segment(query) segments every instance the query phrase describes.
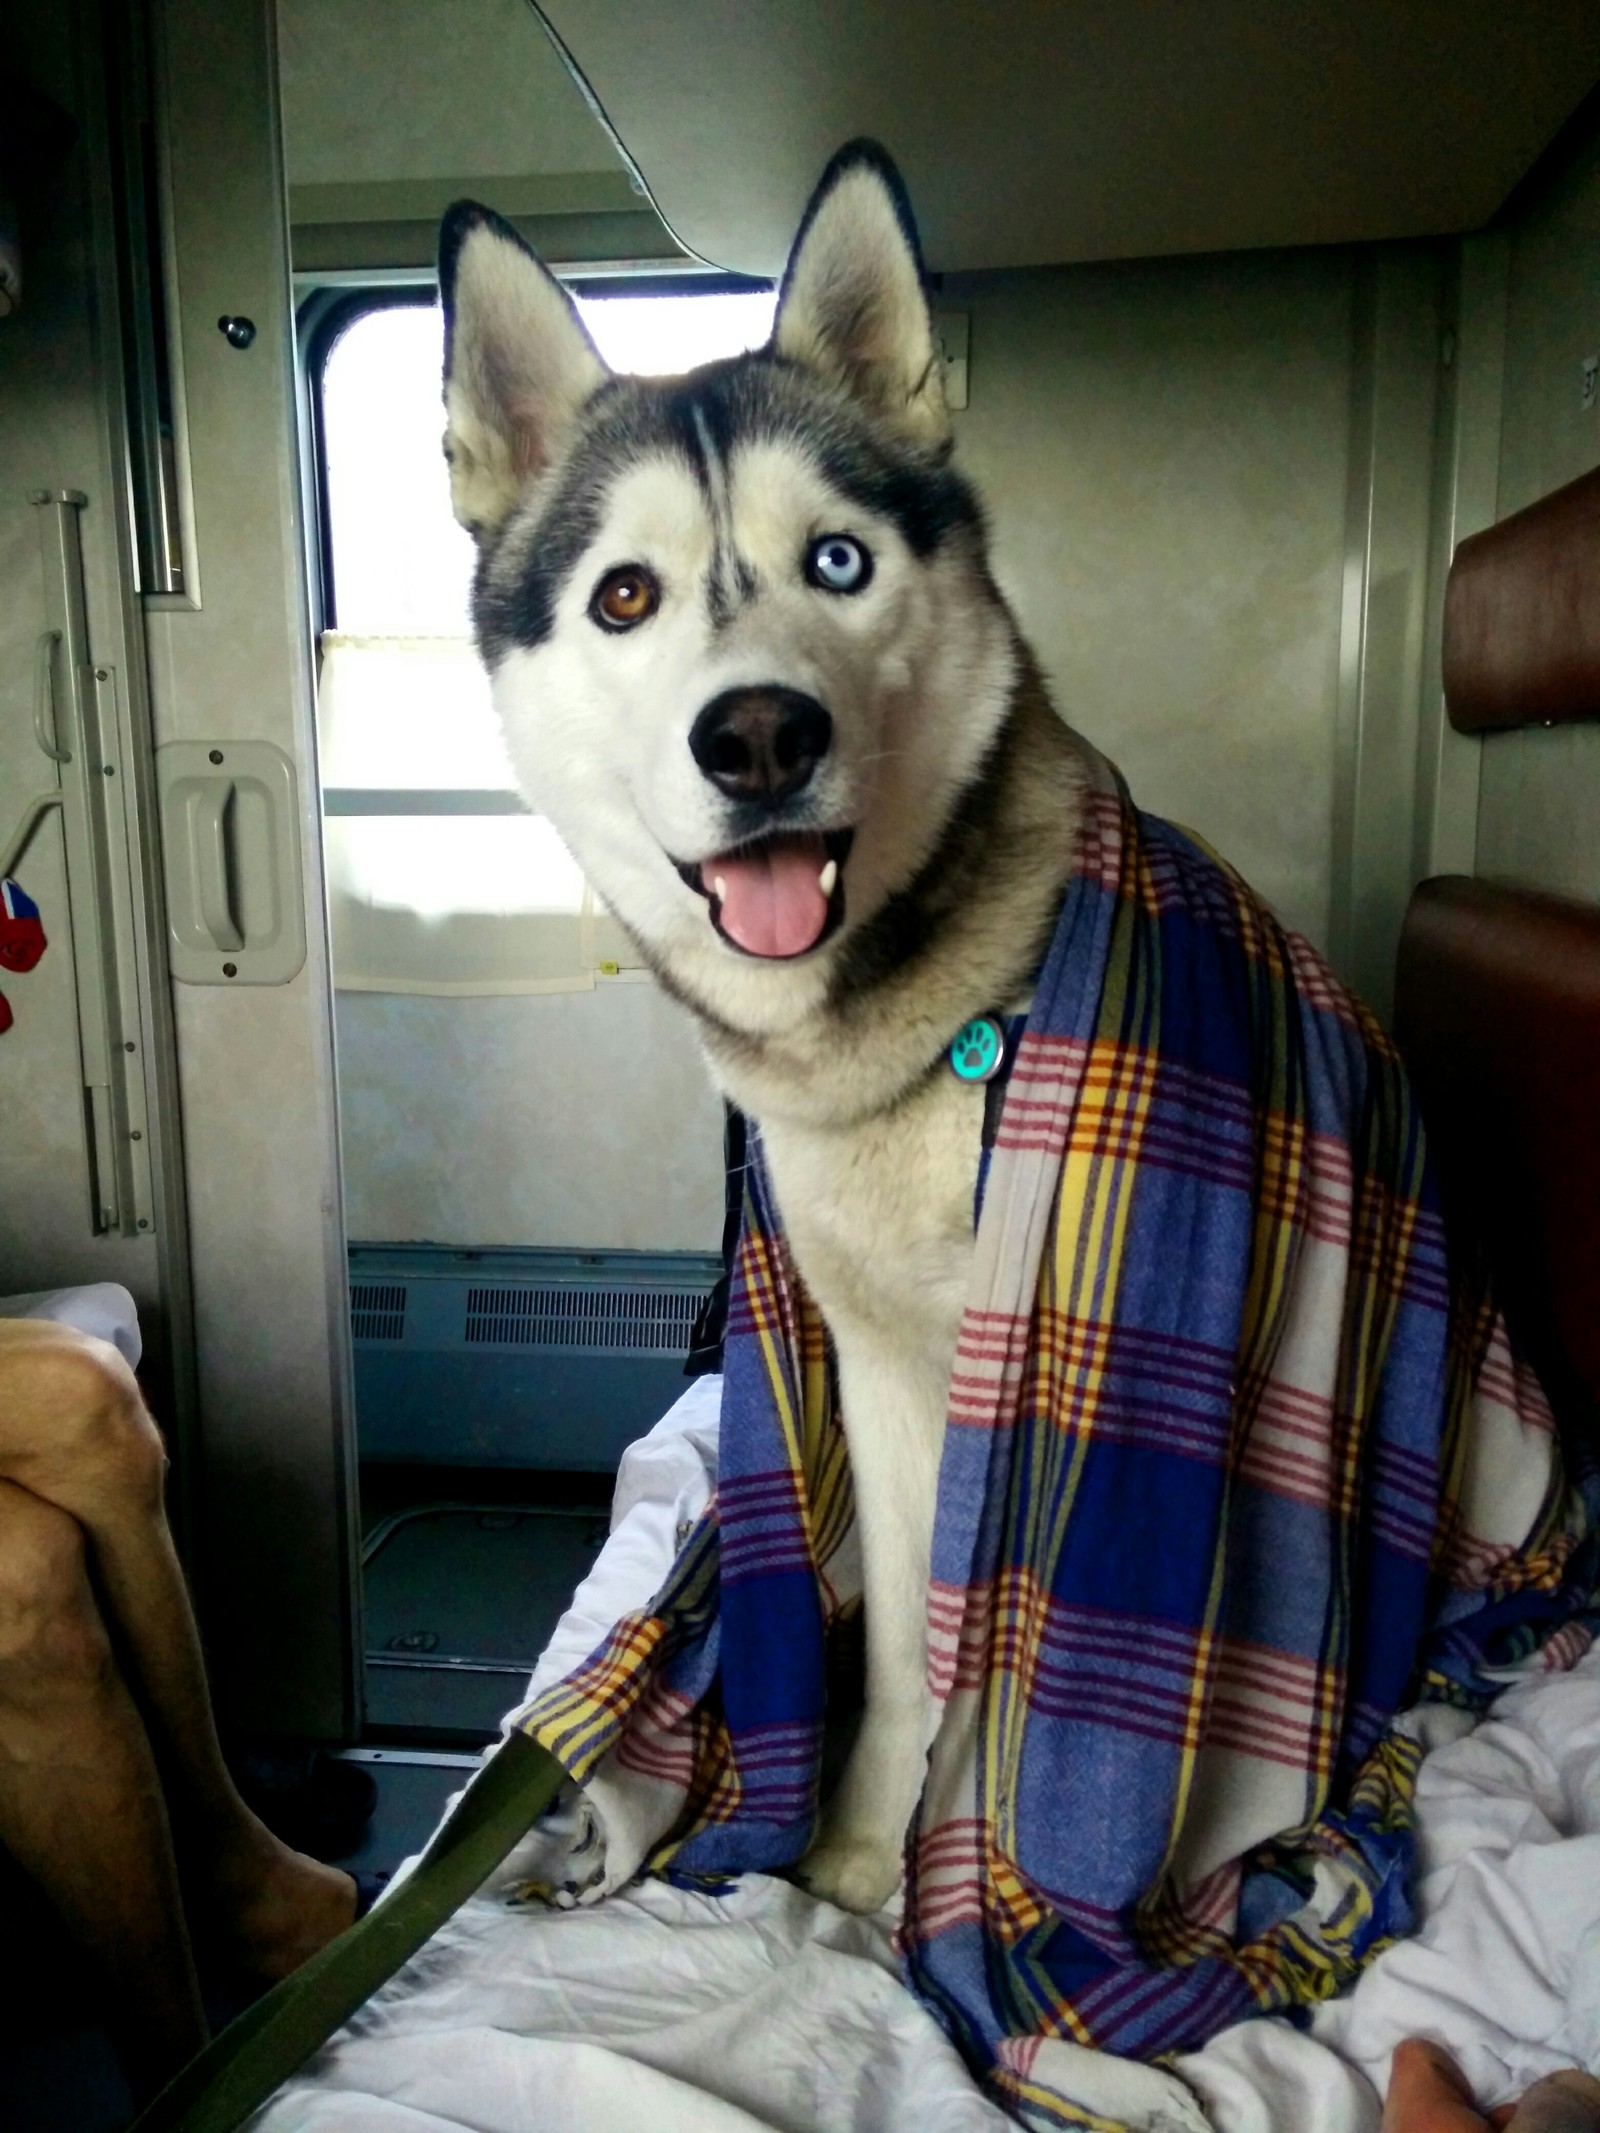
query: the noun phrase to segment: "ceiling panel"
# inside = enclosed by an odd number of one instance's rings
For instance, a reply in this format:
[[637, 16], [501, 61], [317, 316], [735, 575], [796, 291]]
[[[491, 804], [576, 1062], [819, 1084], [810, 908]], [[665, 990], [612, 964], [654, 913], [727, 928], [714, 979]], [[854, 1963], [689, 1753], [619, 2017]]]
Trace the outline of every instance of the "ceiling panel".
[[565, 265], [672, 260], [678, 254], [527, 0], [277, 0], [281, 92], [295, 267], [301, 272], [426, 268], [436, 257], [439, 217], [452, 199], [479, 198], [516, 222], [548, 260]]
[[480, 176], [524, 177], [618, 172], [619, 159], [526, 0], [278, 0], [277, 18], [286, 161], [292, 185], [327, 187]]
[[1488, 218], [1600, 76], [1600, 7], [1590, 0], [1214, 0], [999, 0], [980, 5], [888, 0], [546, 0], [546, 8], [678, 233], [708, 259], [750, 273], [776, 272], [815, 174], [838, 143], [860, 132], [879, 136], [904, 166], [934, 268], [989, 267], [1426, 235], [1477, 227]]

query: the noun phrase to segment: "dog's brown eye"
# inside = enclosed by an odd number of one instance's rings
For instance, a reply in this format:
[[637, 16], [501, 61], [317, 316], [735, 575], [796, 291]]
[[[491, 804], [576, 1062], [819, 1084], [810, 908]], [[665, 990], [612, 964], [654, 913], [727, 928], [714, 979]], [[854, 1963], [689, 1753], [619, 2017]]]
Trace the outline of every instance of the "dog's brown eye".
[[604, 627], [615, 630], [629, 629], [649, 618], [659, 606], [659, 586], [651, 574], [640, 566], [625, 565], [611, 571], [600, 581], [591, 603], [591, 615]]

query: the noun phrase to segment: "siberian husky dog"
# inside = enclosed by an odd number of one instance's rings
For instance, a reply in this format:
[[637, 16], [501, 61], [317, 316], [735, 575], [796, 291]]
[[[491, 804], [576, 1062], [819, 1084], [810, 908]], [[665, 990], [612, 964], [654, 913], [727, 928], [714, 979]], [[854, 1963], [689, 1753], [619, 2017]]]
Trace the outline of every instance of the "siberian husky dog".
[[667, 990], [695, 1017], [716, 1082], [759, 1125], [787, 1239], [834, 1340], [864, 1560], [868, 1684], [861, 1730], [799, 1875], [813, 1891], [854, 1910], [876, 1910], [893, 1892], [926, 1765], [925, 1598], [946, 1398], [970, 1267], [985, 1096], [952, 1073], [947, 1052], [963, 1023], [1025, 995], [1048, 941], [1075, 849], [1084, 778], [1079, 754], [989, 573], [981, 505], [949, 461], [951, 438], [915, 231], [900, 177], [880, 148], [855, 143], [833, 158], [806, 211], [784, 278], [770, 345], [666, 382], [609, 375], [565, 293], [509, 226], [471, 202], [451, 209], [442, 233], [448, 459], [455, 512], [480, 544], [473, 617], [519, 781], [555, 826]]

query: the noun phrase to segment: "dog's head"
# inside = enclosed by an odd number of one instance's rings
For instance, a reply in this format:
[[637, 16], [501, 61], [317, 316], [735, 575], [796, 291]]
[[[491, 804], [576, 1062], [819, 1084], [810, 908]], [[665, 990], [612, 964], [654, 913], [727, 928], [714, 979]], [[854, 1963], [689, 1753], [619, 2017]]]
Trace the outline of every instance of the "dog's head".
[[658, 967], [704, 1007], [748, 1030], [779, 1027], [820, 995], [841, 942], [882, 914], [923, 868], [1002, 722], [1015, 674], [1013, 631], [988, 578], [978, 502], [948, 463], [950, 432], [916, 238], [901, 180], [881, 150], [859, 143], [834, 157], [808, 208], [790, 258], [768, 347], [667, 381], [611, 376], [560, 286], [505, 222], [468, 202], [449, 211], [442, 238], [448, 456], [455, 510], [481, 546], [473, 613], [519, 779]]

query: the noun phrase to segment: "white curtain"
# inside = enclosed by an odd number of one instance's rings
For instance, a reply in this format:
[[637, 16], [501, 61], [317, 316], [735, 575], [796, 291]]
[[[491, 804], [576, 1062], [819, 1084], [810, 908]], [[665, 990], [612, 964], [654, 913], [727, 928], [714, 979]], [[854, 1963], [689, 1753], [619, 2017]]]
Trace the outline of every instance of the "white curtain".
[[322, 639], [318, 713], [321, 778], [326, 800], [325, 845], [335, 986], [347, 990], [455, 995], [536, 993], [592, 989], [599, 982], [639, 979], [638, 958], [545, 818], [516, 811], [515, 786], [481, 665], [469, 641], [450, 638], [355, 637], [331, 632]]

